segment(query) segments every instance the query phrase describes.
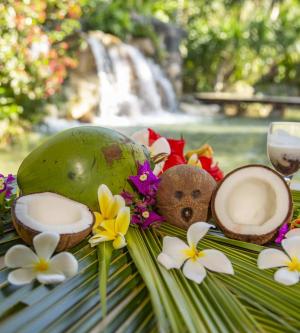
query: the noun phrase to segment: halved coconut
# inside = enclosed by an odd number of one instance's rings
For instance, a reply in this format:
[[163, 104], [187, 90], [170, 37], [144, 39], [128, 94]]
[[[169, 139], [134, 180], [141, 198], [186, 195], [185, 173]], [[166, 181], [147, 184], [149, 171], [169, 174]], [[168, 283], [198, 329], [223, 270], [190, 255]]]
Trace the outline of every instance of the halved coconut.
[[263, 244], [269, 241], [275, 236], [278, 229], [283, 223], [290, 221], [292, 214], [292, 200], [290, 191], [284, 179], [275, 171], [263, 165], [248, 165], [237, 169], [228, 174], [219, 185], [212, 198], [212, 213], [217, 225], [222, 229], [225, 235], [231, 238], [250, 242], [258, 244]]
[[47, 192], [42, 193], [38, 193], [22, 196], [16, 199], [12, 209], [12, 217], [13, 223], [17, 232], [24, 241], [26, 243], [31, 245], [33, 237], [40, 232], [49, 231], [54, 231], [60, 234], [60, 240], [57, 249], [59, 251], [73, 247], [86, 237], [91, 231], [94, 221], [94, 214], [90, 211], [88, 207], [82, 204], [55, 193]]

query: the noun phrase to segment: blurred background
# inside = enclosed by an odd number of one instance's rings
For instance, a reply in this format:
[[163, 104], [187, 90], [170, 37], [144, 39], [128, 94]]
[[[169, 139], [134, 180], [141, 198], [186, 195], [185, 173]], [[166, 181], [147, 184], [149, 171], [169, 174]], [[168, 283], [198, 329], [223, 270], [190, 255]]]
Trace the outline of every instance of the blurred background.
[[60, 130], [82, 124], [94, 124], [117, 128], [129, 135], [139, 128], [149, 126], [170, 137], [178, 138], [182, 135], [187, 140], [187, 148], [196, 148], [206, 142], [212, 145], [221, 168], [226, 172], [237, 166], [249, 163], [267, 163], [266, 146], [267, 125], [274, 120], [300, 120], [300, 0], [127, 0], [2, 0], [0, 6], [0, 167], [2, 173], [15, 172], [25, 155], [52, 134]]

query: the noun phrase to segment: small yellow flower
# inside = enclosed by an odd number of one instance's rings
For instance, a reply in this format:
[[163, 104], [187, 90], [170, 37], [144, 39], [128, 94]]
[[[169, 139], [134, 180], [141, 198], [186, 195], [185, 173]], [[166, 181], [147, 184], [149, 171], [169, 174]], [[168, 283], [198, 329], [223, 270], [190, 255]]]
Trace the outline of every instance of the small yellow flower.
[[208, 157], [212, 157], [213, 153], [213, 150], [211, 146], [207, 144], [204, 144], [204, 145], [197, 149], [193, 150], [187, 152], [185, 156], [188, 161], [192, 155], [196, 154], [198, 157], [203, 156]]
[[89, 240], [91, 246], [95, 246], [102, 242], [107, 241], [113, 241], [113, 246], [116, 250], [126, 246], [125, 236], [128, 230], [130, 222], [130, 211], [129, 207], [124, 207], [120, 209], [115, 220], [105, 220], [102, 222], [100, 227], [96, 234]]
[[188, 160], [187, 164], [189, 165], [196, 166], [200, 168], [202, 168], [202, 165], [199, 159], [197, 154], [196, 153], [192, 155], [191, 155], [189, 159]]
[[95, 217], [96, 221], [93, 228], [93, 232], [94, 234], [98, 232], [98, 229], [101, 225], [103, 221], [108, 220], [114, 220], [117, 216], [117, 215], [121, 208], [125, 207], [125, 201], [123, 197], [119, 195], [114, 196], [106, 185], [103, 184], [99, 186], [98, 191], [98, 197], [100, 212], [94, 212]]
[[103, 184], [99, 186], [98, 192], [98, 196], [100, 212], [94, 212], [96, 219], [95, 224], [93, 228], [93, 232], [94, 236], [89, 240], [91, 246], [95, 246], [102, 242], [107, 241], [113, 241], [113, 248], [118, 249], [124, 247], [126, 244], [125, 235], [128, 230], [130, 222], [130, 211], [129, 207], [125, 207], [125, 200], [119, 195], [113, 195], [109, 189], [106, 185]]

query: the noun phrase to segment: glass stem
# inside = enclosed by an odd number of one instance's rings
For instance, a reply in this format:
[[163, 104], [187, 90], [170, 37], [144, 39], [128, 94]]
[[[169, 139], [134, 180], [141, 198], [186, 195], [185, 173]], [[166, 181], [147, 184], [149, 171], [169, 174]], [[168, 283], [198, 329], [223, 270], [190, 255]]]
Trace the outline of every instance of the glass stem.
[[293, 176], [294, 175], [289, 175], [291, 176], [285, 176], [284, 178], [288, 186], [290, 187]]

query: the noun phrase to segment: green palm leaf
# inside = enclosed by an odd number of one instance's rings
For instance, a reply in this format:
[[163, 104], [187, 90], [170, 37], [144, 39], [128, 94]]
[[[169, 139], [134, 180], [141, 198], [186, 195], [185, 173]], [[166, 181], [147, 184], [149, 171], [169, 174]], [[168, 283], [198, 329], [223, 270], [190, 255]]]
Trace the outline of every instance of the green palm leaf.
[[[0, 271], [0, 332], [91, 332], [102, 332], [105, 326], [107, 332], [201, 332], [264, 332], [269, 333], [300, 332], [298, 313], [300, 306], [300, 285], [286, 287], [274, 282], [272, 270], [260, 271], [256, 265], [257, 255], [264, 247], [225, 238], [221, 232], [211, 231], [200, 244], [200, 248], [213, 248], [223, 251], [232, 261], [236, 274], [232, 276], [210, 273], [202, 284], [198, 285], [184, 278], [180, 271], [167, 271], [157, 263], [156, 258], [161, 249], [163, 236], [167, 234], [185, 239], [185, 232], [166, 223], [159, 228], [143, 232], [132, 227], [128, 236], [128, 250], [113, 252], [108, 276], [107, 291], [107, 315], [104, 319], [104, 310], [99, 299], [98, 278], [98, 262], [96, 250], [91, 248], [86, 240], [71, 250], [79, 261], [79, 274], [62, 284], [54, 287], [43, 286], [36, 283], [22, 287], [11, 286], [6, 282], [8, 271], [4, 266]], [[11, 224], [6, 224], [3, 236], [0, 240], [0, 253], [4, 254], [9, 247], [21, 241], [12, 229]], [[295, 208], [300, 208], [300, 192], [293, 192]]]

